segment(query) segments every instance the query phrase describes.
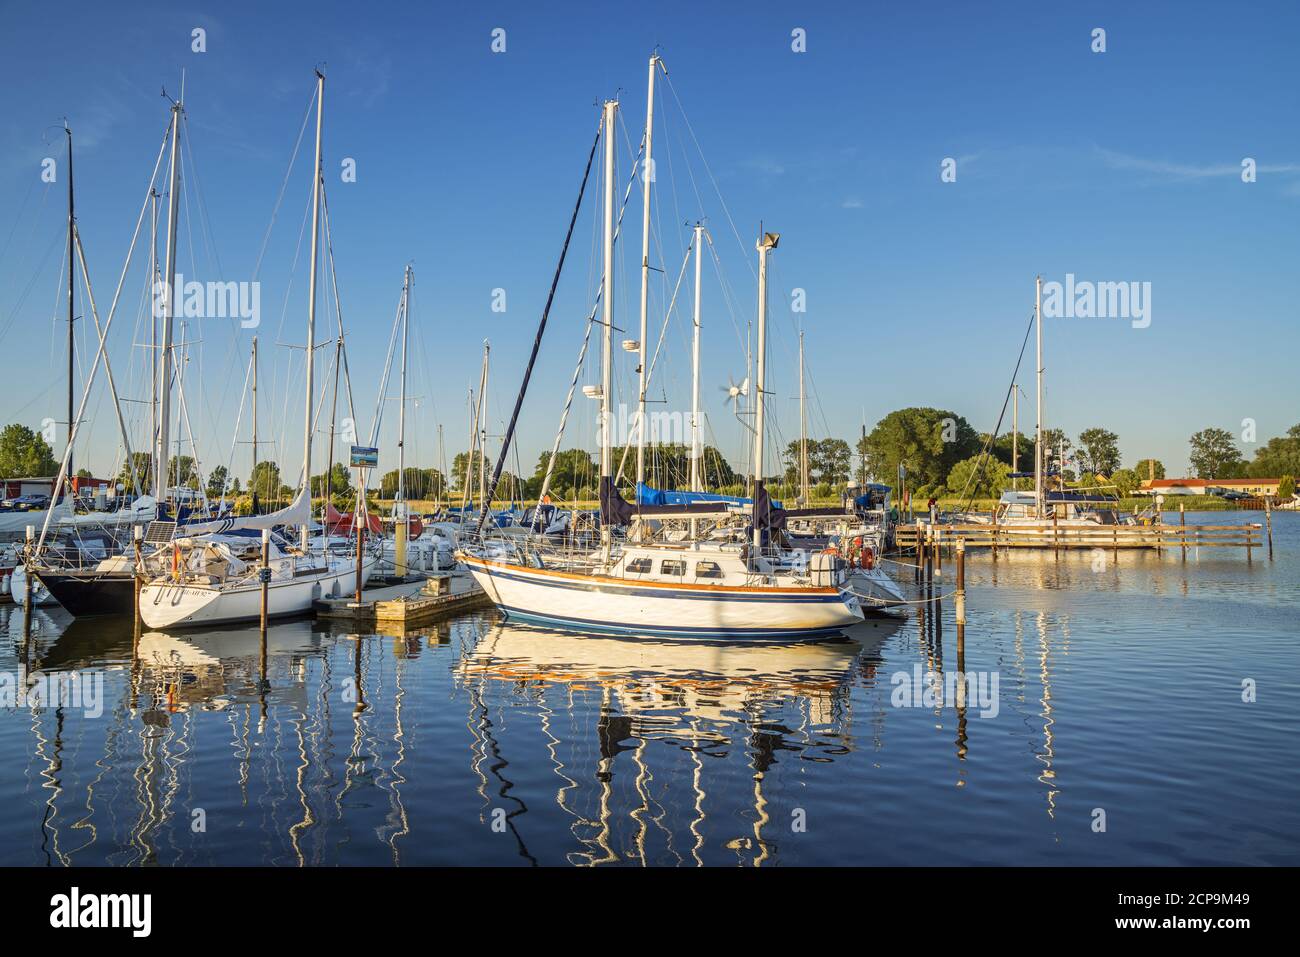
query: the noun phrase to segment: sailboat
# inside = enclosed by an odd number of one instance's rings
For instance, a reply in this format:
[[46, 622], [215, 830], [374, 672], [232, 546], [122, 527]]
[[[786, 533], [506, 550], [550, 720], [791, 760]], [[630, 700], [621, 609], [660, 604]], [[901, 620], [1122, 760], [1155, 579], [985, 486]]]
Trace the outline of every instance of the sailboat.
[[[322, 178], [323, 74], [317, 71], [315, 152], [311, 254], [306, 350], [304, 445], [301, 487], [288, 507], [272, 513], [193, 524], [178, 528], [171, 543], [171, 569], [142, 586], [139, 614], [149, 628], [162, 629], [257, 620], [260, 616], [264, 576], [268, 617], [307, 613], [316, 599], [342, 595], [367, 580], [377, 560], [371, 555], [363, 556], [359, 571], [355, 557], [310, 551], [308, 544], [311, 509], [310, 486], [314, 393], [315, 321]], [[299, 526], [300, 540], [296, 545], [272, 530]], [[260, 529], [261, 541], [247, 533]], [[167, 313], [172, 312], [169, 293]]]
[[767, 316], [767, 260], [780, 239], [776, 233], [764, 233], [756, 244], [759, 258], [759, 316], [758, 397], [754, 459], [755, 493], [751, 510], [752, 540], [741, 543], [703, 541], [626, 543], [615, 549], [613, 526], [627, 524], [634, 515], [672, 515], [682, 518], [729, 514], [730, 507], [722, 503], [637, 508], [620, 497], [614, 482], [611, 420], [614, 247], [614, 132], [618, 103], [612, 99], [603, 105], [604, 161], [602, 335], [600, 402], [600, 478], [601, 543], [595, 551], [575, 559], [553, 558], [530, 540], [485, 539], [480, 547], [463, 550], [459, 556], [483, 590], [508, 617], [585, 630], [633, 635], [736, 640], [802, 639], [835, 633], [865, 618], [859, 600], [849, 586], [846, 562], [827, 552], [816, 553], [805, 568], [786, 567], [770, 544], [772, 508], [763, 483], [764, 388]]
[[[1063, 480], [1058, 490], [1047, 489], [1048, 477], [1043, 422], [1043, 373], [1042, 280], [1040, 275], [1036, 280], [1034, 323], [1036, 334], [1036, 406], [1034, 488], [1030, 490], [1011, 489], [1003, 492], [992, 515], [960, 514], [949, 516], [950, 520], [974, 524], [991, 524], [997, 526], [1002, 537], [1050, 544], [1071, 539], [1102, 543], [1111, 541], [1110, 526], [1135, 524], [1135, 520], [1121, 515], [1113, 498], [1065, 489]], [[1013, 436], [1018, 436], [1018, 385], [1013, 382], [1011, 387], [1015, 405], [1013, 416]], [[1029, 473], [1021, 473], [1013, 466], [1012, 479], [1027, 477]], [[1058, 474], [1065, 464], [1062, 452]]]

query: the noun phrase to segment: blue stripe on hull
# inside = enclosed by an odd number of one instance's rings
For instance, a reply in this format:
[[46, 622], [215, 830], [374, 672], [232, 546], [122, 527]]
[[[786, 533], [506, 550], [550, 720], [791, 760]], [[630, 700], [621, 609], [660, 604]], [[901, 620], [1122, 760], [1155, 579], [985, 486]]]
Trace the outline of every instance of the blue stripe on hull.
[[807, 640], [843, 634], [843, 629], [839, 627], [808, 630], [766, 629], [702, 630], [688, 626], [678, 627], [637, 627], [588, 619], [549, 615], [542, 615], [498, 604], [499, 609], [510, 619], [560, 627], [565, 629], [616, 635], [682, 638], [766, 640], [778, 639], [793, 640]]

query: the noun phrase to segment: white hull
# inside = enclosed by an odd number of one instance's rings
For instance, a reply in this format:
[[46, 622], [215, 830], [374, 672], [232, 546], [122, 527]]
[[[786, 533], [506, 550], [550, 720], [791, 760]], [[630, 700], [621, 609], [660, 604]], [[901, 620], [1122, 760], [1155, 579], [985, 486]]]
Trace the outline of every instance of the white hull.
[[465, 556], [461, 559], [490, 598], [507, 616], [589, 631], [670, 637], [748, 639], [803, 638], [834, 633], [862, 621], [863, 616], [858, 600], [847, 589], [669, 585], [599, 576], [576, 575]]
[[[140, 605], [141, 617], [146, 626], [156, 629], [203, 626], [216, 624], [260, 620], [261, 584], [253, 581], [236, 587], [212, 586], [182, 583], [158, 582], [148, 584], [141, 590]], [[268, 616], [276, 617], [307, 613], [317, 599], [346, 595], [354, 591], [356, 576], [356, 562], [331, 560], [328, 569], [319, 573], [272, 581], [267, 588]], [[375, 568], [375, 559], [367, 556], [362, 565], [363, 585]]]
[[877, 608], [894, 607], [905, 604], [906, 600], [899, 587], [889, 574], [877, 565], [871, 569], [853, 568], [849, 580], [849, 587], [861, 598], [864, 608]]

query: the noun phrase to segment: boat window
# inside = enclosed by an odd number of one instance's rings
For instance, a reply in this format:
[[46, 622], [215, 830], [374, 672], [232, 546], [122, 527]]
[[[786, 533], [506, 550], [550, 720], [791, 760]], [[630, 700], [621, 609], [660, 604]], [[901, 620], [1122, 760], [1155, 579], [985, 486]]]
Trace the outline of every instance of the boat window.
[[708, 561], [697, 562], [695, 573], [697, 578], [704, 578], [717, 579], [723, 577], [721, 568], [716, 562]]
[[642, 557], [630, 560], [626, 566], [626, 571], [635, 574], [645, 574], [650, 572], [652, 568], [652, 563], [650, 559]]
[[660, 571], [662, 575], [679, 576], [685, 576], [685, 561], [675, 560], [666, 560], [661, 563]]

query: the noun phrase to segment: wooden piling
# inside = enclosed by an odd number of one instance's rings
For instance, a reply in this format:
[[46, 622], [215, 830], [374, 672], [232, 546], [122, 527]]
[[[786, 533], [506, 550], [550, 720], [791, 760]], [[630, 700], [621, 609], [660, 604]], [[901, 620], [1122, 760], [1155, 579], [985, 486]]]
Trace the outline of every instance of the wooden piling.
[[140, 607], [143, 581], [145, 571], [142, 557], [141, 540], [143, 531], [140, 526], [134, 526], [133, 530], [134, 564], [134, 611], [135, 623], [140, 623], [142, 619]]
[[261, 582], [260, 595], [260, 629], [265, 634], [268, 624], [269, 588], [270, 575], [269, 556], [269, 549], [270, 529], [262, 529], [261, 565], [259, 577]]
[[960, 626], [964, 626], [966, 620], [965, 611], [965, 542], [963, 538], [958, 537], [955, 544], [956, 576], [956, 622], [959, 627], [959, 637], [961, 633]]
[[1186, 562], [1187, 553], [1186, 534], [1185, 511], [1185, 503], [1179, 503], [1180, 525], [1181, 555], [1183, 562]]
[[1271, 497], [1265, 497], [1265, 508], [1267, 535], [1268, 556], [1270, 561], [1273, 559], [1273, 544], [1271, 518]]

